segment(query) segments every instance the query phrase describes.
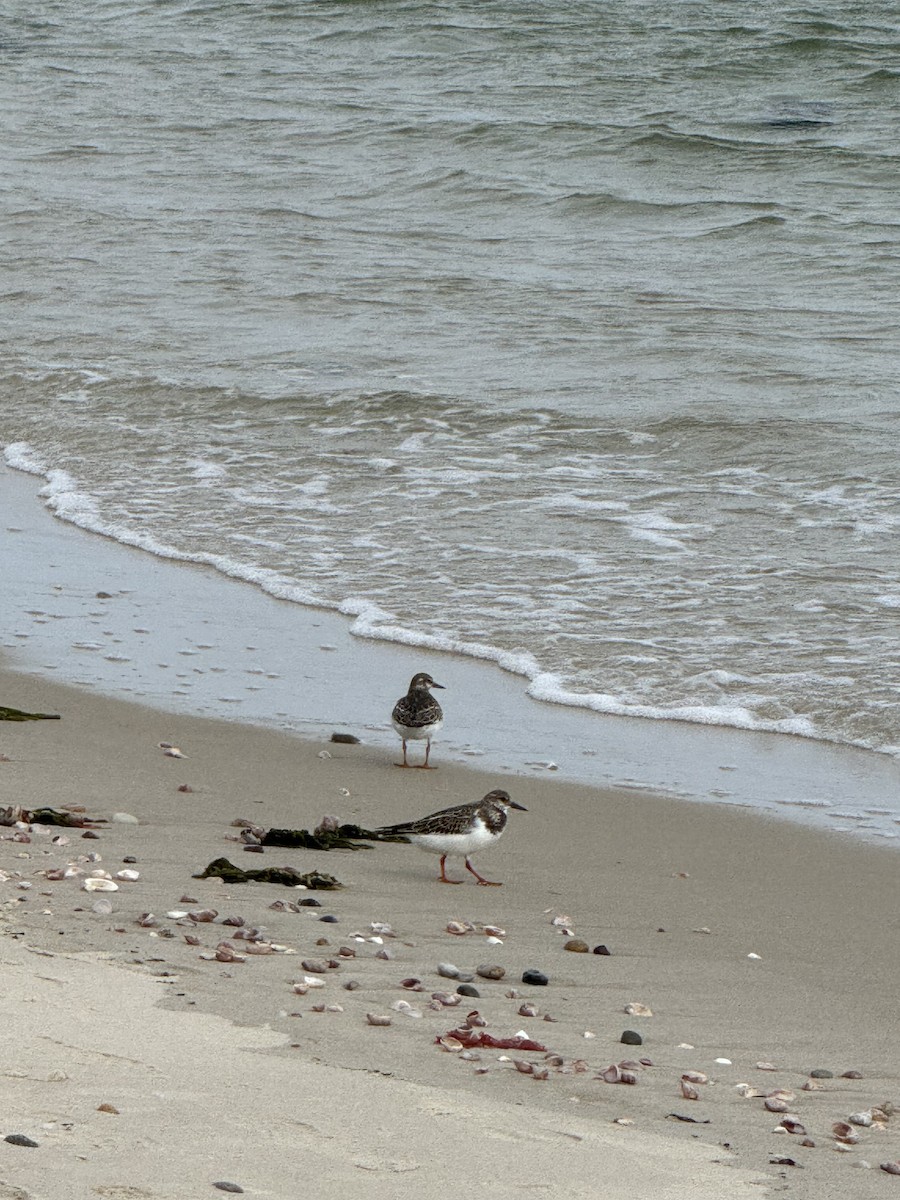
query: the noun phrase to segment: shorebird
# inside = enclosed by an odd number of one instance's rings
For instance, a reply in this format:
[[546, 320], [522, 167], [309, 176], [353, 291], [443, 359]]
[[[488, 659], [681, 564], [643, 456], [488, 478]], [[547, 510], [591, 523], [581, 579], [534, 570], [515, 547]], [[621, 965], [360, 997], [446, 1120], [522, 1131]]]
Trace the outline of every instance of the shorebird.
[[417, 673], [411, 680], [407, 694], [398, 700], [392, 712], [392, 725], [403, 741], [403, 762], [396, 766], [409, 767], [407, 759], [407, 740], [426, 740], [426, 749], [424, 763], [420, 765], [423, 769], [429, 769], [429, 759], [432, 735], [441, 728], [443, 721], [443, 712], [437, 701], [430, 693], [429, 689], [436, 688], [443, 690], [443, 685], [436, 683], [428, 673]]
[[496, 844], [506, 828], [509, 808], [526, 811], [524, 806], [512, 800], [506, 791], [497, 789], [485, 795], [482, 800], [449, 808], [417, 820], [381, 828], [377, 833], [403, 835], [411, 843], [428, 852], [440, 855], [440, 883], [458, 884], [464, 881], [451, 879], [446, 876], [445, 864], [448, 856], [464, 857], [466, 868], [473, 874], [480, 885], [500, 886], [499, 882], [487, 880], [476, 871], [469, 859], [474, 852]]

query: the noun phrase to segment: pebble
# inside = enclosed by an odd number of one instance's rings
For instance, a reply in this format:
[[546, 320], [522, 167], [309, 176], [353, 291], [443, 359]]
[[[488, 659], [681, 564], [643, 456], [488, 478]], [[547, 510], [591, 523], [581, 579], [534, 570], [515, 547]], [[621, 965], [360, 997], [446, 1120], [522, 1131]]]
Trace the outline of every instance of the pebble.
[[505, 974], [505, 968], [496, 964], [481, 964], [476, 969], [476, 974], [483, 978], [491, 980], [499, 980], [503, 978]]
[[360, 739], [354, 735], [346, 733], [333, 732], [331, 736], [331, 743], [350, 744], [360, 744]]
[[599, 944], [593, 948], [592, 954], [608, 956], [612, 953], [605, 944]]
[[243, 1193], [244, 1189], [238, 1184], [228, 1181], [217, 1181], [212, 1184], [212, 1186], [220, 1190], [231, 1193]]
[[833, 1078], [833, 1072], [826, 1069], [815, 1069], [810, 1072], [810, 1077], [816, 1079], [829, 1079]]
[[299, 906], [308, 907], [321, 907], [321, 902], [314, 898], [310, 897], [301, 899], [297, 902]]
[[443, 977], [455, 979], [459, 977], [460, 973], [459, 968], [453, 964], [448, 962], [440, 962], [437, 967], [437, 973]]
[[564, 949], [571, 952], [580, 953], [589, 953], [589, 947], [587, 943], [581, 939], [574, 938], [567, 941], [564, 946]]
[[629, 1045], [643, 1045], [643, 1038], [638, 1032], [631, 1030], [626, 1030], [621, 1034], [620, 1042]]
[[475, 987], [467, 983], [462, 983], [457, 988], [457, 994], [473, 998], [480, 998], [480, 993]]
[[[318, 918], [321, 922], [330, 923], [338, 923], [338, 917], [334, 915], [325, 914]], [[309, 903], [304, 901], [299, 902], [302, 903]]]
[[35, 1148], [40, 1144], [26, 1135], [15, 1133], [5, 1136], [4, 1141], [10, 1144], [24, 1147]]
[[526, 969], [522, 975], [522, 982], [529, 985], [536, 986], [547, 986], [549, 982], [548, 976], [539, 970], [533, 969]]
[[116, 823], [139, 824], [139, 821], [137, 817], [131, 814], [122, 812], [112, 813], [110, 820]]

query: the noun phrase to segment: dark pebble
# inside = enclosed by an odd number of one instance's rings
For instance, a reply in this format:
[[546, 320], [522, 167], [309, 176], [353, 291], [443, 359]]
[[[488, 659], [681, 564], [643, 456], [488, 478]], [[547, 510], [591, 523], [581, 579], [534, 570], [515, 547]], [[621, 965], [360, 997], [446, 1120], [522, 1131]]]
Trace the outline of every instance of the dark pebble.
[[329, 923], [337, 923], [338, 919], [336, 915], [325, 914], [327, 915], [323, 915], [318, 919], [322, 922]]
[[620, 1041], [621, 1043], [631, 1045], [643, 1045], [643, 1038], [638, 1032], [631, 1030], [625, 1030], [621, 1036]]
[[105, 599], [112, 598], [112, 595], [110, 593], [103, 591], [99, 591], [95, 594], [97, 599]]
[[842, 1073], [841, 1078], [855, 1080], [859, 1080], [863, 1079], [863, 1074], [857, 1070], [849, 1070]]
[[829, 1079], [833, 1078], [833, 1072], [826, 1069], [815, 1069], [810, 1072], [810, 1078], [825, 1079]]
[[7, 1135], [4, 1139], [7, 1143], [23, 1147], [34, 1148], [38, 1147], [39, 1143], [25, 1135], [16, 1133]]
[[596, 955], [610, 956], [611, 952], [605, 944], [600, 944], [595, 946], [592, 952]]
[[474, 998], [480, 998], [480, 993], [475, 987], [469, 984], [464, 983], [458, 985], [456, 989], [457, 994]]
[[81, 835], [83, 839], [94, 840], [99, 840], [100, 835], [93, 830], [88, 829], [84, 831], [82, 835]]
[[539, 970], [529, 969], [523, 972], [522, 977], [522, 982], [529, 985], [536, 986], [547, 986], [549, 980], [547, 976]]
[[360, 739], [354, 735], [345, 733], [334, 732], [331, 736], [331, 743], [354, 744], [360, 744]]
[[127, 864], [133, 864], [138, 862], [136, 856], [129, 855], [124, 857], [122, 861]]
[[302, 907], [321, 907], [321, 902], [314, 898], [310, 897], [308, 898], [304, 898], [297, 901], [298, 905]]
[[216, 1181], [212, 1186], [220, 1190], [231, 1193], [243, 1193], [244, 1189], [239, 1185], [235, 1183], [227, 1181]]

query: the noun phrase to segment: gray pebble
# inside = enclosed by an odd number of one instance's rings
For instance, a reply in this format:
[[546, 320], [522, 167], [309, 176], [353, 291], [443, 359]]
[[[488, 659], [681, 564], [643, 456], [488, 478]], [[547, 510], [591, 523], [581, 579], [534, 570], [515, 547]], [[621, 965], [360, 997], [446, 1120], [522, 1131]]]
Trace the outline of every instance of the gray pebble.
[[244, 1189], [239, 1185], [235, 1183], [227, 1181], [215, 1181], [212, 1186], [220, 1190], [231, 1193], [243, 1193]]
[[498, 980], [503, 978], [505, 974], [505, 968], [499, 965], [493, 964], [481, 964], [476, 969], [477, 975], [483, 978], [491, 980]]
[[7, 1143], [23, 1147], [36, 1148], [40, 1144], [24, 1134], [15, 1133], [7, 1135], [4, 1139]]
[[631, 1030], [625, 1030], [622, 1034], [620, 1041], [621, 1043], [631, 1045], [643, 1045], [643, 1038], [638, 1032]]
[[826, 1069], [815, 1069], [810, 1072], [810, 1078], [825, 1079], [829, 1079], [833, 1078], [833, 1072]]
[[338, 918], [334, 915], [324, 915], [319, 918], [320, 922], [331, 923], [338, 923]]
[[466, 983], [461, 983], [456, 990], [457, 994], [473, 998], [480, 998], [480, 994], [476, 988]]
[[443, 977], [455, 979], [459, 977], [460, 973], [459, 969], [454, 964], [447, 962], [438, 963], [437, 969], [437, 973]]

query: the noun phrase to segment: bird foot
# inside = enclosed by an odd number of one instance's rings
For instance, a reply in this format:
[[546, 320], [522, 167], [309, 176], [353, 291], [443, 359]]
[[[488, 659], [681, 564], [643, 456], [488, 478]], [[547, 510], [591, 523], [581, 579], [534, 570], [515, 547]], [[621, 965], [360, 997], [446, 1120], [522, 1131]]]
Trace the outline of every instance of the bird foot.
[[418, 769], [429, 770], [437, 769], [437, 768], [427, 763], [418, 764]]
[[502, 886], [502, 881], [489, 881], [485, 879], [478, 879], [477, 883], [481, 886]]
[[449, 878], [443, 877], [439, 877], [439, 882], [446, 884], [458, 885], [462, 884], [463, 880], [454, 880]]

